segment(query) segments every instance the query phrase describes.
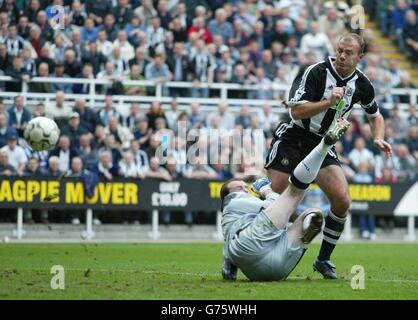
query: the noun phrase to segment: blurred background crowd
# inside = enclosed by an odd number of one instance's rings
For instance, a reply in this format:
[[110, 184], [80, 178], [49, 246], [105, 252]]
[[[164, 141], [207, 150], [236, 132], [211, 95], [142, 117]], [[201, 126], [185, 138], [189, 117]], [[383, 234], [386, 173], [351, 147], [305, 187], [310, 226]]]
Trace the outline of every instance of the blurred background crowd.
[[[108, 180], [118, 177], [174, 179], [181, 177], [192, 179], [220, 179], [262, 175], [263, 165], [244, 153], [254, 147], [253, 130], [263, 129], [266, 153], [277, 123], [290, 119], [284, 109], [276, 112], [268, 102], [257, 108], [250, 103], [239, 106], [239, 112], [230, 112], [227, 99], [210, 112], [203, 111], [200, 102], [192, 102], [185, 111], [180, 111], [177, 99], [181, 97], [211, 98], [219, 96], [219, 90], [209, 88], [211, 83], [229, 83], [264, 86], [258, 90], [228, 90], [228, 98], [272, 100], [288, 98], [271, 89], [271, 84], [290, 85], [301, 68], [333, 55], [337, 39], [344, 32], [360, 32], [351, 22], [357, 11], [352, 8], [356, 1], [284, 0], [232, 0], [228, 1], [182, 0], [74, 0], [0, 0], [0, 74], [12, 77], [16, 81], [0, 81], [0, 91], [17, 93], [10, 105], [0, 100], [0, 175], [58, 175], [69, 170], [69, 176], [79, 176], [86, 172], [94, 172]], [[409, 96], [391, 93], [392, 88], [415, 88], [409, 72], [399, 68], [395, 59], [383, 59], [381, 51], [377, 47], [373, 30], [365, 28], [362, 32], [367, 44], [366, 55], [359, 66], [374, 84], [378, 103], [386, 120], [386, 138], [394, 148], [394, 156], [389, 159], [374, 148], [370, 128], [364, 116], [352, 116], [352, 126], [336, 148], [348, 180], [354, 182], [397, 183], [417, 180], [418, 138], [418, 113]], [[243, 161], [238, 165], [210, 163], [200, 155], [195, 164], [185, 163], [187, 144], [178, 132], [178, 120], [187, 123], [186, 129], [227, 129], [239, 136], [246, 128], [249, 133], [243, 138]], [[412, 62], [418, 63], [418, 34], [417, 19], [418, 1], [379, 1], [367, 0], [362, 2], [370, 17], [376, 21], [384, 34], [391, 37], [396, 45], [407, 52]], [[22, 139], [26, 124], [33, 116], [48, 116], [58, 123], [62, 134], [57, 145], [51, 152], [32, 152]], [[168, 81], [190, 81], [190, 88], [164, 88], [163, 95], [172, 98], [171, 104], [151, 103], [131, 103], [128, 113], [121, 113], [112, 95], [151, 96], [156, 88], [125, 84], [124, 80], [152, 80], [159, 84]], [[109, 85], [97, 85], [94, 89], [97, 94], [105, 95], [103, 108], [91, 108], [88, 102], [81, 98], [69, 103], [66, 94], [89, 94], [89, 85], [65, 83], [30, 83], [32, 77], [100, 79], [110, 80]], [[30, 92], [55, 94], [55, 101], [38, 99], [35, 106], [28, 107], [23, 96], [19, 95], [25, 82]], [[167, 163], [161, 164], [155, 152], [163, 142], [164, 132], [170, 129], [176, 135], [167, 149]], [[190, 225], [196, 222], [196, 213], [186, 213], [185, 220]], [[208, 148], [208, 136], [199, 136], [199, 147]], [[139, 222], [140, 218], [134, 214], [119, 221]], [[172, 217], [168, 211], [163, 216], [163, 222], [168, 225]], [[37, 222], [51, 219], [46, 212], [42, 212]], [[27, 223], [35, 220], [30, 211], [25, 216]], [[76, 224], [81, 222], [76, 214], [69, 220]], [[224, 152], [232, 155], [231, 147]], [[210, 85], [200, 89], [200, 83]]]

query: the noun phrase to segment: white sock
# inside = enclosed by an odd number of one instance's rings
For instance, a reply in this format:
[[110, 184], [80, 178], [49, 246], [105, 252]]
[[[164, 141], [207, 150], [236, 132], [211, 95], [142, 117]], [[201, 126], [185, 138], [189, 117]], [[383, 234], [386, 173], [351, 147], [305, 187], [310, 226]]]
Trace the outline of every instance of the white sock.
[[324, 139], [321, 140], [321, 141], [316, 148], [317, 148], [320, 153], [325, 156], [326, 156], [328, 152], [333, 146], [333, 145], [330, 146], [325, 144], [324, 141]]
[[298, 164], [293, 173], [293, 174], [301, 183], [309, 184], [314, 181], [319, 171], [323, 161], [325, 158], [329, 149], [329, 146], [327, 146], [322, 142], [317, 146]]

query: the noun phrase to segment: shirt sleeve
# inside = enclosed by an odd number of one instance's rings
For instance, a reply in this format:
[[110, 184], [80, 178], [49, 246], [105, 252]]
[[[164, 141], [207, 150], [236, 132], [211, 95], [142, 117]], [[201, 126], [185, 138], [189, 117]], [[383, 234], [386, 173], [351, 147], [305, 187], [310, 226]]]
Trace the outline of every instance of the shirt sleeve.
[[318, 90], [318, 83], [316, 75], [317, 71], [313, 65], [307, 68], [304, 73], [295, 79], [292, 86], [290, 93], [290, 106], [299, 104], [310, 101], [314, 101], [316, 94]]
[[379, 115], [380, 114], [378, 105], [376, 101], [375, 100], [375, 93], [373, 85], [368, 81], [367, 80], [367, 85], [365, 86], [366, 88], [363, 93], [360, 100], [362, 108], [363, 108], [366, 113], [368, 117], [375, 117]]

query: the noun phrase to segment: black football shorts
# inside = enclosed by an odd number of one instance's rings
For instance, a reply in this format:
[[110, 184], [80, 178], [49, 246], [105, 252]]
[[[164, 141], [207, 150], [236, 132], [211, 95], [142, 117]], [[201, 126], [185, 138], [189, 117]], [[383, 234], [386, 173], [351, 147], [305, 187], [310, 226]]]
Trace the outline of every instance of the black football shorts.
[[[277, 128], [267, 156], [265, 168], [287, 173], [292, 174], [297, 165], [320, 143], [322, 137], [306, 130], [294, 124], [280, 123]], [[323, 168], [332, 165], [336, 165], [341, 167], [338, 157], [333, 146], [332, 148], [328, 153], [321, 166]]]

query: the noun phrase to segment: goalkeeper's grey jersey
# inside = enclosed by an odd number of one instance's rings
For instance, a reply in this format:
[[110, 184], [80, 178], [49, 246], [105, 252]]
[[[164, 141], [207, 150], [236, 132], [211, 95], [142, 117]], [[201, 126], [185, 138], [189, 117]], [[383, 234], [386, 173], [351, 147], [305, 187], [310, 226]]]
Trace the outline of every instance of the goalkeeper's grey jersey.
[[230, 237], [234, 235], [238, 230], [243, 228], [249, 224], [261, 210], [267, 208], [272, 201], [278, 196], [274, 193], [270, 193], [266, 200], [261, 200], [250, 194], [243, 192], [233, 192], [226, 196], [224, 200], [224, 207], [222, 215], [222, 230], [225, 241], [228, 241]]

